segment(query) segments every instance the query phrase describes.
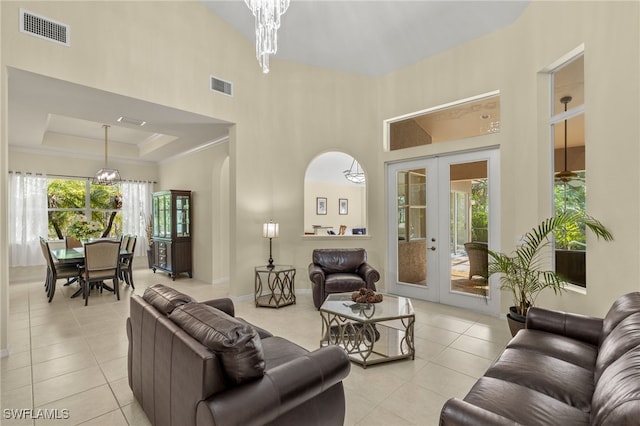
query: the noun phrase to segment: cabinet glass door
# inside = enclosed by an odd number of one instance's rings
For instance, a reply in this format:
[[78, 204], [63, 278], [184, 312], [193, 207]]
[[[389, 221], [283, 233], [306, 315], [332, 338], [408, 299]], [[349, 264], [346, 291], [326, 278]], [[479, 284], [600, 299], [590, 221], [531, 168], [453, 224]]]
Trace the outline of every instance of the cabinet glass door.
[[176, 196], [176, 237], [190, 237], [189, 208], [190, 209], [188, 196]]
[[153, 226], [154, 230], [154, 236], [162, 238], [167, 238], [171, 236], [171, 197], [169, 194], [163, 195], [154, 196], [153, 202], [154, 218], [154, 222]]

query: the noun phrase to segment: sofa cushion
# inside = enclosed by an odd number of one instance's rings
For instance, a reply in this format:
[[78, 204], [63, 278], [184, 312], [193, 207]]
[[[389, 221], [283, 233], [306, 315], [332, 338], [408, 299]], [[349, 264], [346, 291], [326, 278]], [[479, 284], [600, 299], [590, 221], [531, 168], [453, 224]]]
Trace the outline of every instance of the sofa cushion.
[[176, 307], [188, 303], [195, 302], [195, 299], [172, 288], [159, 284], [155, 284], [155, 285], [148, 287], [143, 294], [143, 299], [159, 311], [167, 315], [171, 314]]
[[640, 418], [640, 346], [636, 346], [621, 356], [605, 369], [596, 385], [592, 400], [591, 425], [637, 425]]
[[518, 424], [525, 424], [529, 426], [570, 425], [574, 426], [589, 425], [589, 414], [581, 410], [535, 390], [512, 382], [489, 377], [481, 377], [463, 400], [469, 403], [512, 420]]
[[531, 389], [586, 412], [589, 412], [594, 389], [592, 369], [586, 369], [573, 364], [536, 351], [512, 349], [507, 348], [485, 374], [486, 377], [490, 377], [514, 383]]
[[219, 356], [226, 374], [233, 383], [238, 384], [263, 376], [265, 369], [265, 360], [261, 340], [255, 329], [217, 309], [207, 305], [198, 303], [189, 303], [177, 307], [169, 317], [173, 321], [190, 335]]
[[280, 337], [271, 337], [262, 340], [266, 365], [265, 370], [267, 371], [301, 356], [308, 354], [309, 351], [292, 342]]
[[619, 297], [613, 304], [606, 315], [603, 321], [603, 325], [600, 343], [602, 343], [613, 329], [625, 318], [630, 315], [639, 311], [640, 307], [640, 292], [632, 292]]
[[335, 274], [328, 275], [325, 280], [325, 293], [332, 293], [351, 292], [362, 287], [366, 287], [366, 283], [358, 274], [344, 273], [333, 273]]
[[594, 382], [597, 383], [604, 370], [611, 364], [625, 353], [630, 350], [636, 347], [640, 347], [640, 312], [630, 315], [621, 321], [607, 336], [602, 343], [600, 347], [596, 363], [596, 368]]
[[355, 273], [361, 264], [366, 263], [366, 251], [361, 248], [349, 248], [347, 249], [315, 249], [313, 252], [313, 263], [318, 265], [323, 269], [325, 273], [330, 274], [344, 272]]
[[564, 336], [534, 329], [523, 329], [518, 332], [507, 345], [507, 348], [528, 350], [541, 353], [571, 363], [589, 370], [593, 372], [598, 354], [598, 347], [591, 344]]

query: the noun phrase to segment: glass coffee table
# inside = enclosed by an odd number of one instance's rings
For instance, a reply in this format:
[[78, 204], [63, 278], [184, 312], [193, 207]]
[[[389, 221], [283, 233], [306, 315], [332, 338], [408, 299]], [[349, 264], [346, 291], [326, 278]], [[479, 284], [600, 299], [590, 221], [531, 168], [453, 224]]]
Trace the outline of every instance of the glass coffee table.
[[351, 298], [351, 293], [330, 294], [319, 309], [322, 320], [322, 337], [319, 346], [338, 345], [344, 348], [352, 361], [360, 364], [365, 368], [369, 365], [408, 358], [415, 359], [414, 328], [415, 314], [410, 298], [383, 295], [383, 301], [379, 303], [365, 304], [353, 302]]

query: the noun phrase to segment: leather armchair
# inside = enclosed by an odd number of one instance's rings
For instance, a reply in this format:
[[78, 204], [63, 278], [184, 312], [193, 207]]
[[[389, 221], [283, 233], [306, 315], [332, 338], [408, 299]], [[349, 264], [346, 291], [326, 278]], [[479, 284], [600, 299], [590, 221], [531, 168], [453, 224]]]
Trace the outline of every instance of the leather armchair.
[[363, 287], [376, 290], [375, 284], [380, 278], [379, 272], [367, 263], [366, 251], [361, 248], [347, 248], [345, 249], [314, 249], [313, 254], [313, 262], [308, 266], [309, 277], [312, 284], [313, 298], [315, 307], [319, 309], [326, 298], [329, 294], [355, 291]]

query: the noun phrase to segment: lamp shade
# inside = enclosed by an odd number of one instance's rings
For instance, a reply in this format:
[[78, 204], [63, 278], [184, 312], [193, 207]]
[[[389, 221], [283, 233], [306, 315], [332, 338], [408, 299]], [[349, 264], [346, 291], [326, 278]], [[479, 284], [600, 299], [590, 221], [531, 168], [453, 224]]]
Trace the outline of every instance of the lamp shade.
[[268, 223], [264, 223], [263, 226], [263, 237], [266, 238], [277, 238], [279, 235], [279, 225], [271, 221]]

